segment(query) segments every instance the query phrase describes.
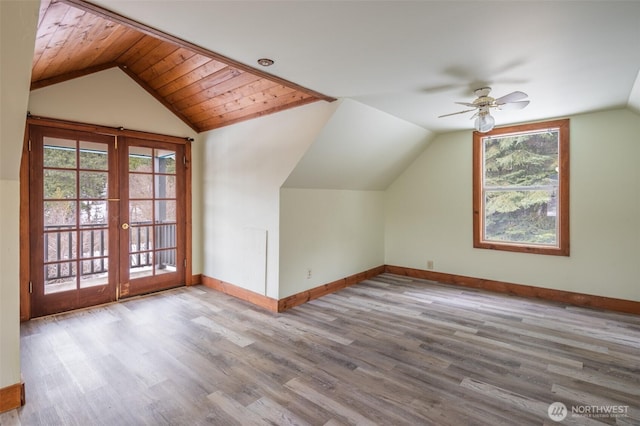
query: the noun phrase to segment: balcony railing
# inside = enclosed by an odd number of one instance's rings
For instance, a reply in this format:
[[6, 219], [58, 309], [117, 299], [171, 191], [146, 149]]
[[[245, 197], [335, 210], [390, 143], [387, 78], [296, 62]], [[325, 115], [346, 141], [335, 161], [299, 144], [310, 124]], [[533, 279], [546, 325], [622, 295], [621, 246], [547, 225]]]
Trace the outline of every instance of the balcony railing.
[[[77, 277], [78, 272], [74, 262], [80, 261], [80, 276], [94, 276], [108, 272], [108, 230], [103, 225], [85, 226], [79, 229], [75, 226], [55, 225], [45, 227], [44, 239], [46, 274], [45, 281], [66, 280]], [[148, 222], [131, 222], [129, 230], [129, 267], [131, 272], [151, 267], [155, 264], [156, 268], [163, 269], [170, 267], [176, 268], [176, 223], [161, 224]], [[75, 244], [78, 237], [80, 242]]]

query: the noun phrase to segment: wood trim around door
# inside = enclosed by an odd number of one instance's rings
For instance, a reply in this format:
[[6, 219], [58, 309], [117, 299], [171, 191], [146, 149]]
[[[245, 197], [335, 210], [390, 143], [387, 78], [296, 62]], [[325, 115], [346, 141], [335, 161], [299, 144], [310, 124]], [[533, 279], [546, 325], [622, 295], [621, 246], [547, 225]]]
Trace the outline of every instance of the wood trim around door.
[[103, 134], [115, 136], [122, 136], [140, 139], [145, 139], [160, 142], [167, 142], [177, 144], [187, 144], [193, 141], [191, 137], [182, 137], [158, 134], [148, 132], [129, 129], [122, 127], [113, 127], [76, 122], [46, 117], [36, 116], [30, 115], [27, 119], [27, 125], [34, 125], [46, 127], [52, 127], [86, 132], [91, 133]]
[[30, 198], [29, 194], [30, 188], [30, 178], [29, 133], [28, 122], [25, 126], [22, 154], [20, 168], [20, 210], [19, 233], [20, 237], [19, 256], [20, 315], [20, 322], [28, 321], [31, 317], [30, 280], [30, 264], [31, 252], [29, 240], [30, 226]]

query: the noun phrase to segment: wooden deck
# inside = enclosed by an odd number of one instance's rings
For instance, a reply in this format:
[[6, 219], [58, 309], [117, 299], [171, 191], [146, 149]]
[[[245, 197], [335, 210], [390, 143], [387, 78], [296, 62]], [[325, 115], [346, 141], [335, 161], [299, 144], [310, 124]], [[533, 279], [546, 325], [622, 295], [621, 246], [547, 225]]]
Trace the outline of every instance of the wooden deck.
[[[1, 425], [263, 425], [341, 425], [445, 425], [640, 424], [640, 316], [587, 309], [524, 299], [385, 274], [277, 315], [201, 286], [182, 288], [124, 302], [34, 320], [22, 325], [22, 367], [28, 401], [24, 408], [0, 415]], [[548, 414], [549, 404], [561, 401], [569, 410], [563, 423], [552, 422]]]

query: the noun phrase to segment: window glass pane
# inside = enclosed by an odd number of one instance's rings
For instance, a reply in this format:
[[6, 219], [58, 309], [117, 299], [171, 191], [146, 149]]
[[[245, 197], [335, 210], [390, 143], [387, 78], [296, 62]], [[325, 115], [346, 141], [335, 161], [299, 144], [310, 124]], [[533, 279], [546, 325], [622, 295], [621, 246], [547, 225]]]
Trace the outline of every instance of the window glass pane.
[[176, 198], [176, 177], [169, 175], [155, 175], [156, 182], [155, 189], [156, 194], [156, 198]]
[[484, 180], [485, 187], [498, 186], [524, 186], [557, 185], [558, 179], [558, 130], [498, 137], [494, 136], [484, 138]]
[[76, 140], [58, 139], [60, 138], [43, 137], [43, 143], [44, 147], [43, 154], [43, 163], [44, 167], [65, 168], [76, 168]]
[[484, 219], [485, 229], [484, 240], [489, 241], [552, 245], [557, 244], [556, 200], [553, 191], [537, 190], [529, 191], [487, 191], [485, 198], [485, 215]]
[[149, 174], [135, 174], [131, 173], [133, 174], [129, 174], [129, 199], [153, 199], [153, 175]]
[[74, 198], [77, 196], [76, 187], [76, 172], [73, 170], [57, 170], [45, 169], [43, 172], [43, 193], [45, 199], [65, 199]]
[[133, 146], [129, 148], [129, 171], [134, 172], [152, 172], [152, 161], [153, 149], [150, 148], [138, 147]]
[[80, 149], [79, 156], [81, 169], [102, 170], [108, 170], [108, 158], [107, 145], [103, 143], [99, 143], [80, 141]]
[[44, 201], [44, 228], [49, 227], [76, 226], [76, 201]]
[[570, 166], [569, 161], [570, 123], [568, 119], [556, 120], [497, 128], [487, 133], [473, 132], [473, 246], [479, 248], [536, 254], [570, 256], [569, 223], [569, 182]]

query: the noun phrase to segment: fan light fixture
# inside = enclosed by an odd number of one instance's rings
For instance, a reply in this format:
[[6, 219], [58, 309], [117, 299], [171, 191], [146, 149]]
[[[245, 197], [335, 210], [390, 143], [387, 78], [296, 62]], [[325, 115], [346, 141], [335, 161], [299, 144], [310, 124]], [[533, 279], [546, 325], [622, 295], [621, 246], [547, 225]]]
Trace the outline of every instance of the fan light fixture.
[[495, 124], [495, 120], [489, 111], [493, 108], [500, 110], [518, 110], [527, 106], [531, 102], [528, 100], [524, 100], [528, 95], [523, 92], [517, 91], [508, 94], [498, 98], [494, 98], [488, 95], [491, 91], [491, 87], [483, 87], [473, 91], [477, 97], [472, 103], [466, 102], [454, 102], [471, 108], [466, 110], [439, 116], [439, 118], [475, 111], [471, 119], [475, 118], [474, 127], [476, 131], [483, 133], [493, 130]]
[[491, 131], [495, 125], [495, 121], [494, 117], [490, 113], [488, 109], [486, 110], [481, 110], [478, 114], [475, 120], [474, 124], [475, 130], [484, 133]]

